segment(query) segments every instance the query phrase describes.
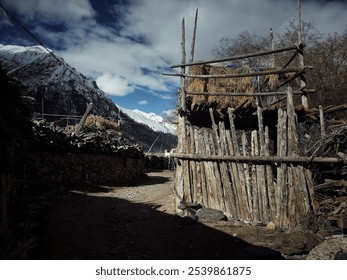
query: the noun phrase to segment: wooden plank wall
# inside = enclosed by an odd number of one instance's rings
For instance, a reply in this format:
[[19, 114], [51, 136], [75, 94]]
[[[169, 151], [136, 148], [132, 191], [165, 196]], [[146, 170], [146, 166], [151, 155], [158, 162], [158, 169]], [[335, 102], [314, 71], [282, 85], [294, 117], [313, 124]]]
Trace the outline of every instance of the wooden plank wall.
[[[270, 222], [274, 223], [276, 227], [285, 228], [296, 228], [301, 219], [308, 213], [315, 210], [317, 206], [313, 197], [313, 185], [311, 171], [300, 164], [280, 163], [271, 163], [243, 162], [220, 160], [176, 159], [176, 189], [177, 204], [181, 201], [198, 202], [204, 206], [224, 211], [243, 221], [266, 224]], [[263, 126], [262, 109], [258, 106], [258, 130], [250, 131], [236, 131], [234, 123], [233, 109], [229, 108], [228, 112], [230, 125], [230, 129], [226, 129], [223, 122], [216, 123], [214, 119], [213, 110], [210, 108], [210, 116], [212, 123], [211, 128], [193, 126], [185, 123], [185, 117], [180, 117], [178, 128], [179, 141], [178, 153], [201, 155], [240, 156], [299, 156], [296, 113], [295, 115], [291, 90], [289, 88], [287, 96], [287, 105], [286, 110], [278, 109], [277, 140], [277, 154], [270, 154], [270, 142], [268, 128]]]

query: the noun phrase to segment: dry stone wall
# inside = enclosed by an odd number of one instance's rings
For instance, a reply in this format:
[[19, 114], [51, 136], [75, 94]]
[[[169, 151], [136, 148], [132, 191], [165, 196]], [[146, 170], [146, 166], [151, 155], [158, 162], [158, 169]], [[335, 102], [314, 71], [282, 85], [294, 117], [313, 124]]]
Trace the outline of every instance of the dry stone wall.
[[55, 153], [43, 152], [35, 152], [30, 155], [30, 180], [38, 184], [45, 184], [62, 185], [78, 183], [111, 184], [109, 183], [125, 183], [128, 181], [144, 176], [145, 171], [144, 162], [144, 157], [119, 157], [112, 155], [86, 154]]

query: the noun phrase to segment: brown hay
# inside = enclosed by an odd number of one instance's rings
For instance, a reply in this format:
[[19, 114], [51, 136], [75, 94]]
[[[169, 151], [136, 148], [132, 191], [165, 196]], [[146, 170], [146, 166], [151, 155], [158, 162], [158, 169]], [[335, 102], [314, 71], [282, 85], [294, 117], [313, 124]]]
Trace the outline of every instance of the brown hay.
[[[186, 90], [196, 92], [222, 92], [220, 93], [228, 92], [237, 93], [242, 92], [252, 94], [255, 90], [253, 84], [253, 77], [242, 77], [238, 78], [213, 78], [207, 79], [197, 78], [191, 79]], [[192, 107], [200, 105], [204, 103], [212, 104], [213, 103], [217, 103], [219, 107], [234, 107], [250, 98], [244, 96], [240, 97], [219, 96], [206, 96], [194, 95], [192, 98]], [[190, 68], [190, 74], [197, 75], [217, 75], [234, 74], [247, 73], [252, 72], [250, 68], [246, 66], [234, 69], [235, 68], [230, 68], [214, 66], [195, 65]]]
[[86, 120], [85, 125], [90, 127], [94, 126], [101, 130], [105, 130], [110, 129], [117, 131], [120, 131], [120, 126], [116, 123], [110, 120], [108, 120], [100, 116], [89, 115]]

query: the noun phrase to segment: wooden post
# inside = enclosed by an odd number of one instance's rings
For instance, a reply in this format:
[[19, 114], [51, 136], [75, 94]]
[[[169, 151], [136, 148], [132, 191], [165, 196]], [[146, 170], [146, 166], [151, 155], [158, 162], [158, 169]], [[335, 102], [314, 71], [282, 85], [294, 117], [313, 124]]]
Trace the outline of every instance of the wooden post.
[[[185, 81], [185, 77], [182, 75], [185, 75], [185, 66], [182, 66], [181, 69], [181, 89], [180, 93], [181, 93], [180, 103], [181, 110], [184, 112], [186, 109], [186, 102]], [[181, 59], [182, 64], [185, 64], [186, 62], [185, 40], [185, 21], [183, 17], [182, 22], [182, 34], [181, 49], [182, 61]]]
[[[253, 222], [254, 220], [254, 211], [253, 200], [252, 189], [256, 186], [253, 186], [251, 182], [250, 171], [250, 164], [246, 163], [243, 164], [243, 169], [245, 180], [245, 187], [246, 187], [248, 203], [250, 211], [250, 217]], [[247, 136], [245, 132], [243, 130], [242, 137], [242, 155], [247, 157], [248, 153], [247, 149], [248, 145]]]
[[[219, 210], [226, 211], [225, 201], [224, 194], [223, 183], [227, 183], [226, 180], [227, 180], [226, 175], [227, 170], [226, 163], [224, 162], [213, 162], [214, 171], [214, 175], [216, 178], [216, 182], [215, 184], [217, 188], [218, 197], [220, 202], [219, 209]], [[213, 153], [218, 155], [222, 155], [222, 148], [221, 141], [220, 137], [218, 133], [218, 127], [215, 121], [212, 108], [210, 108], [209, 111], [212, 124], [212, 137], [213, 141], [211, 141], [212, 146], [214, 146], [214, 150]]]
[[[287, 206], [287, 195], [288, 191], [287, 180], [287, 163], [282, 163], [277, 166], [277, 181], [275, 190], [276, 204], [276, 220], [275, 222], [277, 226], [286, 228], [288, 224], [286, 215], [285, 214]], [[281, 157], [285, 157], [287, 154], [287, 113], [281, 109], [279, 109], [278, 112], [277, 138], [277, 156]]]
[[[251, 169], [252, 187], [253, 185], [252, 192], [253, 206], [254, 218], [254, 222], [258, 222], [262, 221], [262, 213], [261, 209], [262, 205], [260, 199], [257, 176], [261, 176], [257, 171], [257, 167], [256, 163], [251, 165]], [[251, 136], [251, 156], [257, 156], [259, 148], [258, 147], [258, 134], [256, 130], [253, 130]]]
[[[235, 188], [237, 192], [237, 196], [239, 200], [240, 214], [242, 219], [249, 222], [251, 217], [250, 212], [251, 212], [248, 204], [247, 193], [245, 182], [244, 169], [242, 163], [232, 163], [234, 166], [233, 176], [235, 177]], [[238, 141], [237, 134], [234, 123], [233, 116], [233, 108], [228, 108], [229, 121], [230, 125], [230, 130], [231, 138], [233, 149], [233, 155], [240, 156], [240, 149]]]
[[[185, 147], [186, 143], [186, 121], [184, 113], [186, 109], [185, 100], [185, 80], [184, 76], [181, 76], [180, 83], [180, 109], [181, 113], [178, 117], [178, 124], [177, 128], [178, 140], [178, 144], [177, 148], [178, 152], [183, 154], [186, 153]], [[184, 200], [184, 195], [186, 186], [185, 173], [187, 173], [186, 166], [187, 159], [176, 159], [175, 185], [174, 189], [176, 197], [176, 206], [178, 206], [180, 202]], [[183, 17], [181, 25], [182, 38], [181, 41], [181, 56], [182, 56], [181, 60], [182, 64], [186, 63], [185, 40], [185, 20]], [[184, 75], [185, 73], [185, 66], [181, 66], [181, 74]]]
[[191, 63], [193, 62], [194, 58], [195, 43], [196, 37], [197, 22], [198, 16], [198, 9], [196, 9], [196, 11], [194, 25], [192, 40], [191, 45], [190, 62]]
[[[268, 194], [269, 208], [269, 221], [275, 222], [276, 212], [276, 205], [275, 190], [275, 186], [273, 173], [272, 168], [270, 165], [266, 165], [266, 182]], [[270, 156], [269, 139], [269, 131], [267, 125], [265, 128], [265, 156]]]
[[80, 131], [83, 126], [90, 111], [92, 109], [93, 103], [89, 103], [83, 116], [79, 123], [76, 127], [75, 130], [75, 134], [77, 135]]
[[323, 109], [321, 105], [319, 105], [319, 114], [320, 118], [321, 138], [324, 138], [326, 136], [325, 125], [324, 120], [324, 116]]
[[[271, 50], [273, 51], [275, 49], [274, 46], [273, 33], [272, 26], [270, 29], [270, 42]], [[275, 68], [275, 55], [276, 54], [272, 53], [272, 67]]]
[[[300, 49], [298, 53], [299, 57], [299, 65], [300, 67], [304, 67], [304, 61], [302, 39], [302, 32], [301, 13], [301, 4], [300, 0], [298, 0], [298, 46], [300, 46]], [[308, 108], [308, 101], [307, 97], [305, 93], [303, 93], [302, 98], [302, 105], [305, 107], [303, 108]], [[300, 75], [300, 89], [304, 89], [306, 88], [306, 84], [303, 75]]]

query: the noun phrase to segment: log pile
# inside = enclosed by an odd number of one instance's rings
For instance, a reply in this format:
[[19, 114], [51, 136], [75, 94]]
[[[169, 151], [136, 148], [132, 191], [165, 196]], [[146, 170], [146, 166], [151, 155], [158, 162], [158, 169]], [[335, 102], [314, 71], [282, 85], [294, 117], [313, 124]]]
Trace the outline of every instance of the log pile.
[[37, 150], [38, 149], [51, 152], [64, 152], [75, 153], [96, 154], [135, 157], [143, 157], [143, 152], [141, 146], [131, 144], [125, 139], [121, 137], [121, 133], [113, 129], [103, 129], [95, 125], [83, 126], [81, 130], [76, 136], [74, 129], [65, 129], [58, 126], [53, 123], [49, 124], [42, 120], [33, 122], [33, 129], [35, 137]]
[[312, 157], [319, 156], [338, 156], [343, 160], [338, 164], [334, 164], [330, 166], [318, 167], [320, 166], [315, 167], [314, 172], [317, 178], [318, 184], [314, 187], [314, 191], [319, 203], [320, 214], [326, 217], [330, 224], [338, 227], [345, 232], [347, 231], [347, 126], [342, 126], [331, 130], [329, 134], [315, 143], [308, 151]]

